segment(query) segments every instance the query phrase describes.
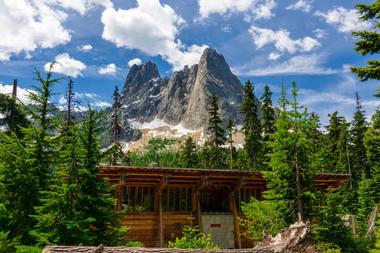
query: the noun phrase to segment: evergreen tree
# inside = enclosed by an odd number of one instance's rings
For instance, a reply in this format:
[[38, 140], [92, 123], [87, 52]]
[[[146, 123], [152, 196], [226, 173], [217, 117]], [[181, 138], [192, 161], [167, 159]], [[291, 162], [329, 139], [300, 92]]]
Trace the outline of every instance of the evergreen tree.
[[286, 109], [287, 101], [283, 91], [280, 101], [281, 112], [276, 123], [276, 129], [271, 138], [273, 138], [271, 145], [273, 152], [269, 155], [270, 159], [269, 164], [271, 171], [265, 171], [264, 176], [268, 183], [268, 190], [265, 197], [272, 200], [285, 200], [289, 206], [289, 212], [286, 218], [289, 223], [293, 222], [295, 218], [302, 221], [310, 212], [310, 203], [313, 190], [310, 187], [315, 171], [315, 155], [312, 151], [313, 145], [307, 134], [310, 132], [310, 128], [315, 128], [316, 122], [311, 121], [306, 111], [301, 111], [301, 107], [297, 100], [298, 90], [293, 82], [292, 94], [293, 98], [290, 104], [291, 108], [290, 112]]
[[80, 129], [73, 123], [67, 130], [61, 140], [62, 146], [57, 171], [48, 190], [43, 192], [42, 205], [36, 207], [37, 214], [33, 216], [37, 222], [35, 229], [31, 233], [41, 245], [53, 244], [74, 245], [92, 245], [102, 243], [108, 245], [113, 245], [119, 242], [121, 234], [119, 229], [120, 225], [120, 216], [117, 212], [113, 211], [114, 200], [111, 193], [111, 188], [105, 180], [96, 176], [101, 172], [96, 166], [99, 160], [100, 154], [98, 139], [98, 131], [99, 119], [94, 111], [89, 108], [88, 115]]
[[34, 221], [31, 217], [34, 213], [34, 206], [40, 203], [40, 191], [46, 189], [49, 181], [53, 172], [55, 153], [55, 140], [54, 133], [56, 127], [51, 103], [52, 89], [53, 85], [59, 81], [59, 79], [52, 79], [52, 72], [48, 72], [45, 79], [36, 69], [36, 79], [40, 85], [39, 87], [34, 87], [34, 92], [29, 92], [29, 98], [32, 104], [27, 107], [27, 111], [33, 122], [29, 127], [23, 129], [23, 134], [21, 139], [15, 134], [7, 136], [1, 132], [0, 135], [0, 172], [0, 202], [4, 203], [5, 213], [1, 226], [8, 231], [11, 238], [19, 238], [21, 243], [26, 244], [31, 244], [34, 240], [30, 237], [29, 232], [34, 225]]
[[185, 145], [182, 145], [180, 150], [179, 153], [180, 157], [179, 155], [180, 162], [183, 167], [190, 168], [196, 168], [198, 165], [198, 159], [196, 150], [196, 146], [191, 136], [189, 136], [186, 140], [184, 144]]
[[[353, 33], [354, 36], [360, 37], [360, 40], [356, 42], [356, 46], [355, 50], [364, 56], [369, 54], [372, 55], [380, 53], [380, 33], [377, 31], [380, 27], [380, 5], [378, 0], [377, 0], [372, 4], [357, 4], [358, 11], [362, 14], [361, 19], [365, 21], [374, 21], [375, 25], [373, 31], [365, 31], [365, 30]], [[358, 76], [362, 81], [366, 81], [370, 79], [380, 80], [380, 60], [372, 59], [367, 61], [367, 66], [361, 67], [352, 67], [351, 70], [358, 75]], [[378, 90], [379, 93], [375, 96], [380, 96], [380, 86]]]
[[[0, 94], [0, 114], [4, 116], [0, 120], [0, 126], [5, 126], [7, 130], [6, 132], [9, 133], [13, 132], [19, 137], [23, 136], [22, 129], [29, 126], [29, 122], [26, 117], [24, 105], [18, 103], [17, 98], [17, 94], [12, 94], [11, 98], [5, 94]], [[14, 80], [15, 89], [17, 89], [17, 80]]]
[[115, 88], [113, 95], [113, 101], [111, 117], [111, 127], [110, 127], [112, 142], [111, 146], [104, 154], [105, 159], [108, 163], [112, 165], [116, 165], [121, 163], [124, 164], [128, 164], [130, 158], [124, 153], [122, 145], [120, 142], [121, 132], [122, 132], [121, 115], [121, 106], [120, 95], [117, 85]]
[[363, 110], [361, 105], [360, 100], [358, 93], [356, 93], [356, 111], [355, 111], [350, 132], [351, 132], [351, 145], [350, 149], [351, 155], [351, 166], [353, 185], [356, 189], [360, 180], [363, 176], [367, 178], [371, 175], [367, 165], [366, 150], [364, 144], [364, 136], [367, 129], [367, 126], [365, 118], [365, 114]]
[[225, 167], [224, 157], [223, 152], [221, 146], [225, 144], [226, 140], [226, 135], [225, 130], [222, 126], [222, 122], [221, 118], [219, 114], [218, 98], [216, 94], [211, 94], [210, 98], [209, 96], [210, 101], [208, 113], [209, 113], [209, 118], [207, 127], [206, 131], [208, 138], [206, 146], [203, 151], [204, 153], [204, 159], [206, 160], [206, 164], [208, 168], [216, 169], [220, 169]]
[[228, 136], [227, 138], [227, 142], [229, 146], [229, 167], [232, 171], [234, 164], [234, 160], [236, 156], [236, 150], [234, 146], [233, 133], [234, 135], [235, 130], [233, 121], [231, 117], [230, 116], [227, 122], [227, 132]]
[[349, 159], [347, 150], [348, 146], [348, 124], [344, 117], [338, 115], [338, 112], [334, 112], [334, 113], [330, 115], [329, 125], [326, 126], [327, 134], [325, 137], [326, 152], [325, 155], [325, 163], [324, 165], [328, 172], [349, 173], [349, 169], [348, 164]]
[[275, 112], [274, 107], [272, 104], [272, 93], [270, 90], [269, 86], [266, 84], [264, 87], [264, 91], [262, 97], [260, 98], [261, 106], [261, 112], [262, 116], [264, 141], [268, 141], [269, 140], [269, 136], [274, 133], [275, 129]]
[[[371, 171], [371, 175], [374, 182], [380, 182], [380, 110], [378, 109], [372, 117], [371, 125], [366, 132], [364, 139], [365, 149], [366, 147], [368, 166]], [[376, 195], [376, 202], [380, 201], [380, 184], [376, 183], [378, 184], [374, 184]]]
[[260, 157], [262, 153], [262, 129], [260, 121], [258, 114], [258, 109], [257, 104], [254, 97], [254, 89], [251, 82], [247, 81], [243, 89], [243, 96], [244, 94], [241, 110], [243, 114], [243, 130], [245, 138], [244, 150], [245, 150], [247, 157], [250, 162], [250, 166], [252, 166], [254, 170], [258, 170], [259, 168]]

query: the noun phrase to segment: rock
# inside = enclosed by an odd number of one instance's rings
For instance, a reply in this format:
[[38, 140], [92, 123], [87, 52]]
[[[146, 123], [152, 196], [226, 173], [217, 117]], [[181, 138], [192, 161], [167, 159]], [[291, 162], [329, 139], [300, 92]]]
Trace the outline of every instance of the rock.
[[155, 119], [160, 119], [170, 125], [176, 125], [180, 124], [186, 128], [194, 130], [203, 128], [207, 125], [208, 117], [208, 107], [209, 101], [208, 96], [212, 93], [217, 94], [220, 98], [219, 104], [221, 109], [221, 114], [225, 120], [231, 116], [237, 125], [242, 123], [242, 116], [240, 112], [240, 107], [242, 100], [242, 86], [239, 80], [231, 71], [223, 56], [212, 49], [208, 48], [203, 53], [199, 63], [189, 67], [185, 66], [183, 70], [175, 72], [170, 78], [167, 77], [161, 78], [156, 65], [151, 62], [147, 62], [139, 66], [133, 65], [128, 74], [122, 90], [122, 105], [123, 116], [127, 119], [132, 119], [140, 123], [149, 122]]

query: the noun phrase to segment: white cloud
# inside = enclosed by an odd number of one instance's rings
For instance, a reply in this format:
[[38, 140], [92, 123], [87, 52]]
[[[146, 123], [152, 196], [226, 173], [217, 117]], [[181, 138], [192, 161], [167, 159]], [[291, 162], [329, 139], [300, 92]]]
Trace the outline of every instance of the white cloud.
[[[17, 87], [17, 99], [23, 103], [27, 104], [30, 103], [29, 97], [28, 97], [30, 92], [34, 92], [31, 90], [19, 87]], [[3, 94], [11, 95], [13, 90], [13, 86], [12, 85], [2, 84], [0, 82], [0, 93]]]
[[1, 33], [0, 48], [0, 61], [5, 61], [9, 60], [11, 56], [16, 54], [25, 53], [27, 60], [32, 57], [31, 53], [38, 48], [53, 48], [59, 45], [67, 44], [71, 39], [70, 31], [63, 26], [68, 17], [67, 9], [72, 9], [84, 14], [90, 9], [97, 5], [100, 5], [109, 8], [113, 6], [111, 0], [21, 0], [13, 1], [0, 0], [0, 29]]
[[239, 12], [245, 12], [249, 11], [254, 15], [253, 19], [257, 20], [262, 19], [268, 19], [274, 16], [272, 10], [276, 5], [276, 0], [223, 0], [219, 1], [211, 0], [198, 0], [199, 10], [200, 15], [201, 19], [207, 18], [211, 14], [215, 13], [223, 15], [223, 14]]
[[68, 30], [67, 30], [62, 26], [62, 22], [66, 20], [67, 16], [64, 12], [58, 10], [54, 10], [44, 3], [44, 1], [33, 1], [20, 0], [16, 1], [0, 1], [0, 29], [1, 33], [0, 48], [0, 61], [8, 60], [12, 54], [18, 54], [22, 52], [26, 53], [28, 55], [37, 48], [52, 48], [61, 44], [65, 44], [71, 40], [71, 37]]
[[317, 11], [313, 15], [324, 18], [327, 23], [335, 27], [339, 31], [345, 33], [350, 33], [354, 31], [357, 31], [370, 28], [371, 27], [371, 23], [367, 21], [360, 20], [360, 16], [354, 8], [349, 10], [339, 6], [332, 9], [326, 12]]
[[325, 37], [326, 35], [326, 34], [325, 30], [318, 28], [317, 28], [313, 30], [313, 34], [314, 33], [316, 37], [320, 39]]
[[131, 67], [134, 65], [140, 65], [142, 64], [142, 60], [139, 58], [133, 58], [135, 59], [130, 59], [132, 60], [128, 61], [128, 66]]
[[291, 4], [285, 8], [288, 10], [300, 10], [304, 12], [310, 12], [310, 11], [312, 7], [312, 1], [302, 0], [297, 0], [295, 3]]
[[160, 55], [171, 64], [175, 70], [181, 69], [185, 65], [191, 65], [198, 62], [202, 53], [207, 46], [203, 45], [201, 46], [195, 45], [187, 46], [181, 43], [176, 37], [181, 27], [186, 23], [169, 5], [162, 5], [159, 0], [137, 0], [138, 6], [127, 10], [121, 9], [108, 8], [103, 12], [101, 20], [104, 25], [104, 29], [102, 35], [104, 39], [115, 43], [117, 47], [123, 47], [131, 49], [137, 49], [151, 56]]
[[279, 59], [282, 55], [280, 53], [276, 52], [272, 52], [268, 55], [268, 59], [273, 61]]
[[77, 50], [83, 52], [88, 52], [92, 50], [93, 48], [91, 44], [86, 44], [84, 45], [79, 46], [78, 45]]
[[[74, 98], [76, 102], [74, 108], [75, 111], [79, 111], [81, 112], [89, 110], [87, 105], [90, 104], [92, 108], [102, 108], [111, 107], [112, 105], [108, 102], [102, 100], [98, 94], [92, 93], [88, 93], [85, 92], [81, 93], [74, 93]], [[64, 96], [60, 96], [58, 100], [57, 107], [61, 110], [65, 110], [66, 105], [67, 101], [65, 97]]]
[[[72, 58], [70, 56], [68, 53], [63, 53], [56, 56], [54, 62], [53, 69], [52, 67], [52, 72], [59, 73], [76, 78], [78, 76], [82, 75], [82, 72], [86, 69], [86, 65], [80, 61]], [[47, 62], [44, 67], [45, 71], [48, 71], [51, 65], [51, 62]]]
[[[55, 0], [57, 4], [61, 6], [66, 9], [70, 9], [74, 10], [78, 12], [82, 15], [86, 14], [86, 12], [92, 8], [93, 8], [98, 5], [102, 6], [105, 8], [112, 8], [113, 6], [111, 0]], [[45, 1], [52, 2], [51, 0], [47, 0]]]
[[249, 30], [254, 43], [258, 49], [259, 49], [269, 44], [273, 44], [278, 51], [282, 53], [287, 52], [292, 54], [298, 52], [307, 52], [311, 51], [321, 45], [317, 40], [307, 36], [301, 39], [296, 39], [294, 40], [290, 38], [290, 34], [287, 30], [283, 29], [276, 31], [270, 29], [264, 28], [260, 28], [254, 25], [252, 25]]
[[99, 74], [104, 75], [115, 75], [117, 71], [117, 68], [115, 64], [113, 63], [111, 63], [104, 67], [101, 67], [98, 71]]
[[327, 75], [337, 73], [340, 71], [328, 68], [324, 68], [321, 64], [325, 61], [323, 55], [312, 54], [310, 55], [301, 55], [295, 56], [284, 62], [277, 64], [278, 63], [268, 65], [268, 66], [249, 69], [249, 66], [243, 66], [236, 69], [238, 74], [248, 76], [263, 76], [276, 75], [283, 74], [281, 75], [298, 74], [303, 74], [308, 75], [312, 74], [317, 75]]

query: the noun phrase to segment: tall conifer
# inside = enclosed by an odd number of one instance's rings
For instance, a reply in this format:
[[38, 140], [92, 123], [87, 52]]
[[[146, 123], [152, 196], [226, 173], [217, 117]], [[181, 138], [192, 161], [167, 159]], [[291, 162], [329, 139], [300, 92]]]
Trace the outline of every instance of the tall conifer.
[[241, 108], [243, 115], [243, 130], [245, 138], [244, 150], [245, 150], [248, 160], [250, 164], [254, 170], [258, 170], [261, 156], [262, 152], [262, 128], [260, 120], [258, 114], [258, 107], [254, 97], [254, 89], [252, 83], [249, 81], [247, 81], [243, 89], [243, 100]]

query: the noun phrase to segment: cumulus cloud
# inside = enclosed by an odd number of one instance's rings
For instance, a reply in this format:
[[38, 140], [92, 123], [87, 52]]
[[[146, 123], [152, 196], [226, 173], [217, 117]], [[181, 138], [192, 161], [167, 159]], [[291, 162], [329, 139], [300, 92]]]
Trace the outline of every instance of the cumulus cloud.
[[[287, 52], [293, 54], [297, 52], [309, 52], [321, 45], [318, 41], [308, 36], [303, 38], [294, 40], [290, 38], [290, 34], [287, 30], [283, 29], [276, 31], [270, 29], [264, 28], [260, 28], [254, 25], [252, 25], [249, 30], [254, 43], [258, 49], [259, 49], [269, 44], [273, 44], [276, 49], [281, 53]], [[273, 56], [269, 58], [273, 58], [274, 54]]]
[[357, 31], [370, 28], [371, 24], [370, 22], [361, 20], [359, 15], [355, 9], [346, 9], [343, 7], [338, 6], [326, 12], [317, 11], [313, 14], [316, 16], [321, 17], [325, 20], [325, 22], [335, 27], [339, 31], [343, 33], [350, 33], [354, 31]]
[[[34, 91], [31, 90], [19, 87], [17, 87], [17, 99], [23, 103], [27, 104], [30, 103], [29, 97], [29, 93]], [[11, 95], [13, 90], [13, 85], [1, 84], [0, 82], [0, 93], [3, 94]]]
[[18, 54], [22, 52], [29, 54], [37, 48], [52, 48], [61, 44], [65, 44], [71, 40], [71, 36], [67, 30], [62, 26], [62, 22], [68, 17], [64, 12], [58, 10], [54, 10], [48, 6], [42, 1], [33, 1], [19, 0], [17, 1], [0, 1], [0, 29], [1, 33], [0, 48], [0, 60], [2, 61], [9, 60], [12, 54]]
[[[90, 104], [92, 108], [97, 108], [97, 109], [110, 107], [112, 106], [109, 102], [102, 100], [100, 96], [98, 94], [85, 92], [79, 93], [75, 92], [77, 93], [74, 93], [74, 99], [76, 102], [74, 108], [75, 111], [79, 111], [83, 112], [88, 110], [88, 108], [87, 104]], [[60, 96], [57, 103], [57, 107], [61, 110], [65, 110], [66, 105], [67, 101], [65, 97], [64, 96]]]
[[310, 11], [312, 8], [312, 1], [303, 0], [299, 0], [294, 3], [286, 7], [287, 10], [300, 10], [304, 12], [310, 12]]
[[102, 75], [115, 75], [117, 71], [117, 68], [115, 64], [113, 63], [111, 63], [104, 67], [99, 68], [98, 73]]
[[128, 66], [131, 67], [134, 65], [140, 65], [142, 64], [142, 60], [139, 58], [133, 58], [135, 59], [130, 59], [132, 60], [128, 61]]
[[[86, 12], [97, 5], [102, 6], [105, 8], [109, 8], [113, 7], [111, 0], [56, 0], [56, 3], [62, 7], [67, 9], [71, 9], [76, 11], [80, 13], [82, 15], [86, 14]], [[48, 1], [50, 0], [45, 0]]]
[[151, 56], [160, 55], [172, 65], [175, 70], [181, 69], [184, 65], [191, 65], [199, 61], [200, 56], [207, 46], [205, 45], [200, 46], [196, 45], [186, 46], [181, 41], [175, 38], [180, 29], [186, 22], [167, 4], [162, 5], [159, 0], [137, 0], [139, 6], [127, 10], [121, 9], [108, 8], [103, 12], [101, 20], [104, 25], [104, 29], [102, 35], [103, 39], [113, 42], [118, 47], [123, 47], [131, 49], [137, 49]]
[[268, 59], [271, 60], [275, 60], [279, 59], [282, 55], [280, 53], [276, 52], [272, 52], [268, 55]]
[[[86, 65], [82, 62], [78, 60], [71, 58], [69, 54], [67, 53], [64, 53], [60, 54], [55, 57], [54, 64], [52, 68], [52, 72], [59, 73], [76, 78], [77, 76], [81, 76], [83, 71], [86, 69]], [[49, 62], [44, 65], [45, 72], [49, 70], [52, 63]]]
[[211, 14], [215, 13], [223, 15], [224, 14], [238, 12], [245, 12], [249, 11], [255, 16], [253, 17], [255, 20], [264, 19], [268, 19], [274, 16], [272, 10], [276, 5], [276, 0], [225, 0], [221, 1], [209, 0], [198, 0], [199, 10], [200, 15], [201, 19], [207, 18]]
[[319, 54], [312, 54], [310, 55], [301, 55], [295, 56], [286, 61], [279, 63], [271, 64], [267, 66], [263, 67], [251, 68], [248, 66], [243, 66], [236, 69], [238, 74], [248, 76], [259, 76], [280, 75], [278, 74], [287, 75], [293, 74], [318, 75], [326, 75], [338, 73], [340, 71], [334, 69], [326, 68], [321, 65], [325, 62], [324, 56]]
[[63, 26], [68, 16], [67, 9], [72, 9], [83, 14], [88, 10], [97, 5], [100, 5], [108, 8], [113, 6], [111, 0], [59, 0], [55, 1], [49, 0], [18, 0], [16, 1], [0, 1], [0, 29], [1, 33], [0, 48], [0, 61], [8, 61], [12, 55], [16, 54], [25, 53], [27, 58], [31, 58], [31, 53], [38, 48], [53, 48], [59, 45], [67, 44], [71, 39], [70, 31]]
[[92, 50], [93, 48], [91, 44], [86, 44], [84, 45], [79, 46], [78, 45], [77, 50], [83, 52], [88, 52]]

